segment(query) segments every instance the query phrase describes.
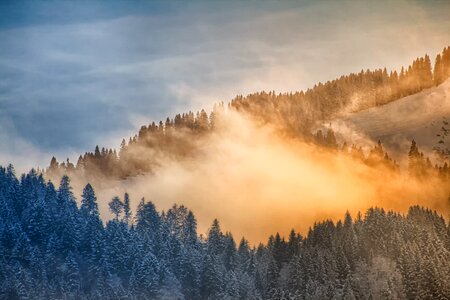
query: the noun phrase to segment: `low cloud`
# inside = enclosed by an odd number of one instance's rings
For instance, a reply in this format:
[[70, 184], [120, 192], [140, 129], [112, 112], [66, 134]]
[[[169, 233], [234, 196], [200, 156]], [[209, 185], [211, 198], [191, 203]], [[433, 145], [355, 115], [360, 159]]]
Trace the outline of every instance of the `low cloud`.
[[[199, 232], [205, 234], [214, 218], [218, 218], [225, 230], [230, 230], [238, 239], [243, 235], [253, 243], [264, 242], [269, 235], [279, 231], [286, 236], [292, 227], [305, 234], [314, 222], [328, 218], [338, 220], [348, 210], [355, 216], [358, 211], [364, 213], [367, 208], [375, 206], [405, 212], [410, 205], [420, 204], [440, 211], [445, 214], [449, 212], [447, 197], [450, 191], [437, 179], [431, 177], [425, 182], [408, 176], [407, 172], [397, 173], [384, 168], [374, 169], [338, 151], [331, 151], [291, 138], [283, 137], [272, 127], [255, 125], [252, 121], [229, 111], [224, 128], [202, 139], [197, 139], [197, 155], [180, 160], [162, 156], [158, 161], [159, 167], [151, 174], [128, 178], [124, 181], [92, 181], [99, 197], [101, 212], [105, 219], [110, 218], [107, 205], [113, 196], [130, 193], [134, 209], [142, 197], [155, 203], [159, 210], [166, 210], [174, 204], [182, 204], [193, 210], [199, 221]], [[86, 182], [83, 178], [73, 178], [78, 195]], [[148, 151], [143, 150], [138, 156], [150, 155]]]

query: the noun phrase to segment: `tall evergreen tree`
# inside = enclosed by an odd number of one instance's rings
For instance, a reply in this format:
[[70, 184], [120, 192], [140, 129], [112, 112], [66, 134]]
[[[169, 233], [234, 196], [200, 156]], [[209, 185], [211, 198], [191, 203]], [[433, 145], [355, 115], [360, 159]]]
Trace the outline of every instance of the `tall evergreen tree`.
[[83, 215], [87, 217], [99, 218], [99, 214], [97, 202], [97, 197], [96, 199], [95, 193], [91, 185], [88, 183], [83, 190], [81, 203], [80, 210]]

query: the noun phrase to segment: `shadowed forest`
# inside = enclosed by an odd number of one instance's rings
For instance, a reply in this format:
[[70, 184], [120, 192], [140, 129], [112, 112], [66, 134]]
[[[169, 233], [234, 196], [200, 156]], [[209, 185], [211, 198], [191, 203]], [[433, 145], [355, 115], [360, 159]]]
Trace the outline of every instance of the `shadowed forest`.
[[336, 223], [326, 220], [314, 224], [305, 237], [292, 230], [288, 237], [270, 236], [267, 243], [252, 247], [244, 238], [237, 243], [230, 232], [222, 232], [219, 221], [214, 220], [206, 236], [198, 236], [196, 217], [187, 207], [175, 205], [165, 212], [158, 212], [153, 203], [142, 200], [135, 212], [131, 211], [127, 193], [123, 199], [115, 198], [108, 204], [115, 217], [104, 226], [100, 218], [95, 194], [91, 184], [84, 188], [79, 209], [71, 190], [69, 177], [64, 176], [58, 189], [34, 171], [17, 179], [12, 167], [0, 169], [0, 198], [1, 202], [0, 255], [2, 261], [0, 265], [1, 297], [5, 299], [23, 299], [90, 298], [113, 299], [133, 298], [142, 299], [382, 299], [447, 299], [450, 292], [450, 226], [436, 212], [417, 206], [410, 207], [407, 214], [403, 215], [380, 208], [371, 208], [364, 213], [352, 217], [349, 213]]

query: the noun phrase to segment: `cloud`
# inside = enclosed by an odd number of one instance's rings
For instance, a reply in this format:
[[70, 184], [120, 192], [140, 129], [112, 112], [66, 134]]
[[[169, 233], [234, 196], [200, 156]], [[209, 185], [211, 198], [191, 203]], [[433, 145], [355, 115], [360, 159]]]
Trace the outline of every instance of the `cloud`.
[[[132, 134], [140, 125], [137, 120], [147, 123], [164, 118], [175, 113], [211, 107], [215, 101], [226, 101], [238, 94], [246, 94], [260, 90], [293, 91], [310, 87], [319, 81], [325, 81], [362, 68], [384, 67], [397, 68], [425, 52], [434, 53], [441, 50], [450, 37], [450, 26], [446, 13], [449, 3], [403, 2], [320, 2], [263, 2], [259, 4], [242, 2], [224, 3], [195, 2], [176, 6], [169, 4], [151, 4], [132, 7], [116, 1], [108, 7], [100, 2], [79, 3], [39, 4], [6, 7], [2, 14], [5, 18], [0, 23], [0, 108], [13, 124], [16, 132], [6, 139], [19, 138], [40, 151], [52, 154], [70, 149], [79, 153], [92, 149], [96, 144], [107, 142], [106, 146], [117, 146], [124, 134]], [[16, 162], [13, 151], [0, 154], [1, 163]], [[31, 166], [45, 163], [39, 159], [31, 162]]]
[[0, 113], [0, 156], [1, 160], [6, 163], [2, 166], [6, 166], [7, 162], [15, 162], [14, 166], [18, 174], [24, 173], [29, 171], [31, 166], [34, 168], [42, 168], [46, 165], [37, 165], [36, 162], [43, 161], [47, 161], [47, 154], [41, 151], [32, 144], [18, 135], [17, 130], [14, 126], [14, 122]]

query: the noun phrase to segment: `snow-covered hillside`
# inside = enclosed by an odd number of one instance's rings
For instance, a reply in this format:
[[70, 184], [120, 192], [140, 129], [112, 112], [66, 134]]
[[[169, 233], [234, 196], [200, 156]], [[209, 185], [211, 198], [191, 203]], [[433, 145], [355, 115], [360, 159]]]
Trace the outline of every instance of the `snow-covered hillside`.
[[325, 126], [331, 126], [339, 138], [361, 146], [367, 145], [371, 141], [381, 140], [387, 149], [394, 157], [398, 157], [408, 151], [412, 139], [416, 140], [421, 150], [429, 154], [432, 152], [433, 147], [450, 148], [450, 133], [448, 137], [444, 136], [443, 131], [449, 129], [450, 115], [450, 80], [446, 81], [437, 87], [430, 88], [421, 92], [398, 100], [382, 106], [372, 108], [345, 116], [332, 121]]

